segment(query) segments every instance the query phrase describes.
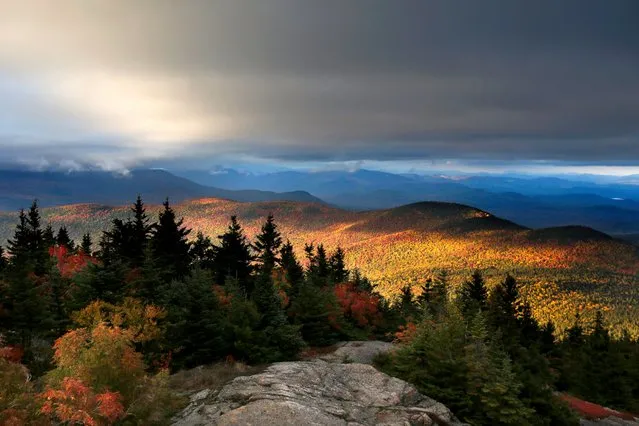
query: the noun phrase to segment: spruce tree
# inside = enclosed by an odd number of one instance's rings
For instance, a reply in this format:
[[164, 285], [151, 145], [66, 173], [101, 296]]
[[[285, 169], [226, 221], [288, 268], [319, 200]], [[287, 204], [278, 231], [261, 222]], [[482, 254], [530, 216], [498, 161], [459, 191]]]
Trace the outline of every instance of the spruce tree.
[[75, 250], [73, 239], [72, 241], [70, 237], [67, 229], [65, 226], [61, 226], [58, 231], [56, 238], [56, 244], [61, 247], [66, 247], [70, 252]]
[[145, 250], [153, 230], [153, 226], [149, 224], [149, 219], [146, 213], [146, 208], [139, 194], [136, 201], [131, 208], [131, 211], [134, 215], [132, 223], [132, 236], [131, 261], [134, 266], [140, 266], [145, 257]]
[[218, 284], [225, 283], [228, 277], [236, 279], [241, 289], [247, 297], [251, 295], [253, 288], [251, 273], [253, 269], [252, 263], [253, 259], [250, 245], [247, 240], [243, 230], [238, 221], [236, 216], [232, 216], [230, 225], [225, 233], [219, 236], [220, 242], [220, 246], [215, 246], [215, 279]]
[[273, 283], [272, 276], [262, 269], [258, 274], [252, 298], [256, 305], [261, 316], [261, 320], [258, 328], [260, 345], [264, 351], [262, 357], [264, 361], [271, 362], [294, 358], [305, 345], [299, 326], [289, 324], [282, 306], [282, 301]]
[[86, 255], [91, 256], [92, 254], [92, 239], [89, 233], [87, 233], [83, 235], [80, 248], [82, 252]]
[[489, 318], [493, 328], [501, 330], [502, 336], [507, 345], [511, 346], [521, 341], [523, 306], [520, 296], [517, 281], [511, 275], [507, 275], [504, 281], [498, 284], [491, 293], [489, 303]]
[[336, 284], [345, 282], [348, 278], [350, 273], [346, 268], [345, 263], [345, 253], [343, 249], [338, 246], [334, 253], [331, 256], [329, 261], [330, 275], [332, 282]]
[[159, 219], [157, 224], [154, 228], [151, 240], [151, 250], [153, 258], [157, 265], [163, 269], [163, 275], [166, 281], [173, 279], [179, 279], [188, 275], [191, 262], [190, 253], [190, 244], [187, 238], [191, 230], [183, 226], [183, 219], [177, 220], [174, 212], [167, 199], [163, 204], [164, 210], [159, 213]]
[[45, 229], [44, 228], [43, 234], [43, 238], [44, 244], [46, 248], [50, 248], [56, 244], [56, 238], [52, 227], [49, 223]]
[[131, 266], [136, 266], [138, 261], [137, 257], [138, 255], [136, 246], [134, 242], [135, 236], [135, 230], [134, 225], [130, 220], [124, 221], [120, 219], [113, 219], [112, 226], [109, 231], [104, 231], [99, 244], [100, 248], [98, 256], [105, 265], [116, 262], [122, 263]]
[[194, 266], [207, 270], [211, 270], [214, 269], [215, 250], [212, 242], [210, 238], [199, 231], [196, 236], [196, 240], [192, 242], [190, 253]]
[[487, 306], [487, 291], [484, 279], [480, 271], [476, 270], [472, 275], [470, 280], [464, 283], [459, 296], [459, 301], [462, 312], [466, 318], [470, 318], [479, 311], [485, 311]]
[[200, 365], [209, 364], [216, 360], [221, 358], [230, 352], [229, 342], [224, 339], [226, 331], [224, 321], [217, 297], [211, 289], [212, 276], [210, 272], [196, 268], [190, 276], [186, 277], [184, 281], [174, 280], [164, 289], [164, 299], [162, 303], [168, 309], [167, 326], [167, 337], [173, 352], [173, 368], [190, 368]]
[[286, 280], [289, 286], [289, 297], [292, 302], [298, 293], [301, 285], [304, 280], [304, 270], [302, 266], [298, 261], [294, 252], [293, 246], [288, 240], [282, 247], [280, 251], [280, 263], [285, 275]]
[[279, 261], [279, 250], [282, 244], [282, 240], [281, 235], [277, 228], [273, 215], [269, 214], [265, 222], [262, 226], [261, 231], [256, 237], [256, 240], [253, 246], [256, 252], [256, 258], [262, 269], [270, 273]]
[[28, 260], [29, 254], [28, 239], [27, 218], [24, 210], [22, 208], [19, 213], [19, 220], [14, 232], [13, 238], [8, 241], [8, 252], [11, 256], [11, 260], [13, 264], [23, 264]]
[[330, 271], [329, 267], [329, 263], [326, 251], [323, 244], [318, 244], [316, 249], [316, 253], [315, 257], [316, 259], [315, 263], [317, 267], [315, 274], [320, 278], [326, 279], [329, 278]]

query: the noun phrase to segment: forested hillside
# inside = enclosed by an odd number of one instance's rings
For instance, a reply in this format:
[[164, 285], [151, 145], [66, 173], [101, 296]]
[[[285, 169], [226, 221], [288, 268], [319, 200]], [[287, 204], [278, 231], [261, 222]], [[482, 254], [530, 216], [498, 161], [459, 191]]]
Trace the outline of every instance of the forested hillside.
[[[553, 392], [557, 390], [624, 410], [639, 410], [639, 343], [626, 332], [614, 337], [607, 322], [608, 314], [596, 309], [593, 322], [577, 313], [565, 333], [558, 333], [554, 322], [537, 320], [523, 286], [511, 274], [502, 274], [492, 290], [479, 269], [465, 276], [457, 287], [444, 269], [414, 285], [403, 285], [394, 297], [383, 297], [359, 270], [348, 266], [348, 250], [338, 246], [331, 250], [318, 240], [296, 249], [271, 213], [253, 218], [260, 228], [249, 238], [241, 220], [232, 214], [218, 237], [211, 238], [186, 226], [168, 201], [152, 214], [138, 197], [125, 219], [113, 218], [96, 239], [86, 232], [76, 243], [65, 227], [46, 226], [35, 201], [28, 211], [20, 211], [6, 250], [0, 253], [0, 373], [3, 384], [0, 394], [0, 424], [168, 424], [171, 415], [186, 403], [172, 386], [169, 373], [214, 362], [259, 364], [299, 358], [304, 350], [311, 353], [341, 340], [386, 339], [398, 343], [398, 350], [378, 360], [379, 367], [416, 385], [420, 391], [445, 403], [464, 421], [479, 425], [576, 425], [577, 417]], [[367, 234], [372, 227], [393, 230], [400, 218], [425, 216], [424, 229], [445, 230], [450, 236], [494, 230], [544, 237], [465, 206], [429, 204], [402, 208], [353, 223], [351, 227]], [[596, 242], [605, 237], [595, 234], [588, 237]]]
[[[393, 209], [356, 213], [314, 203], [279, 202], [243, 203], [217, 199], [202, 199], [178, 204], [174, 207], [184, 217], [185, 225], [214, 239], [224, 231], [230, 215], [237, 215], [250, 239], [259, 232], [263, 218], [272, 213], [277, 219], [282, 234], [294, 244], [297, 255], [303, 259], [303, 244], [321, 241], [330, 252], [340, 246], [346, 250], [346, 263], [352, 268], [358, 268], [373, 282], [380, 294], [393, 298], [406, 284], [418, 288], [429, 278], [444, 270], [449, 272], [451, 285], [458, 287], [475, 268], [482, 270], [490, 287], [495, 286], [505, 273], [512, 273], [522, 282], [524, 295], [531, 303], [534, 315], [542, 321], [553, 320], [561, 332], [570, 326], [576, 311], [592, 320], [597, 309], [604, 310], [615, 333], [626, 327], [633, 336], [639, 336], [639, 277], [639, 255], [636, 247], [584, 227], [570, 227], [530, 230], [471, 207], [446, 203], [419, 203]], [[115, 218], [124, 219], [130, 215], [128, 207], [111, 207], [89, 204], [43, 209], [43, 223], [51, 223], [54, 228], [64, 225], [76, 241], [87, 232], [96, 240]], [[9, 237], [17, 216], [15, 212], [0, 213], [0, 242]], [[163, 207], [149, 205], [149, 214], [156, 215]]]

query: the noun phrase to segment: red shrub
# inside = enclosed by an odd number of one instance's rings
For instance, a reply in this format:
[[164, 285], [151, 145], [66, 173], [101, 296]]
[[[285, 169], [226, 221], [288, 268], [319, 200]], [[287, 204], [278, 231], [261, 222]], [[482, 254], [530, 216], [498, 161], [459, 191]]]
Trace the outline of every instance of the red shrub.
[[379, 302], [379, 297], [358, 289], [351, 283], [343, 283], [335, 286], [335, 294], [339, 303], [345, 318], [352, 318], [358, 326], [363, 327], [369, 325], [377, 325], [381, 318], [378, 308]]

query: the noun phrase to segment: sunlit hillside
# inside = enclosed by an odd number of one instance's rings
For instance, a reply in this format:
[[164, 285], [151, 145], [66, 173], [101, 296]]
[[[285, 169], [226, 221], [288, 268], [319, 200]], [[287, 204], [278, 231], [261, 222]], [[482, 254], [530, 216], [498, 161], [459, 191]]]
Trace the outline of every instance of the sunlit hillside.
[[[331, 250], [339, 245], [346, 249], [348, 265], [352, 268], [358, 268], [376, 284], [381, 295], [392, 297], [407, 283], [417, 287], [434, 274], [444, 269], [449, 271], [453, 285], [458, 286], [476, 267], [483, 271], [491, 285], [509, 272], [526, 284], [525, 291], [540, 321], [554, 319], [561, 330], [571, 324], [577, 311], [588, 317], [598, 308], [605, 311], [608, 320], [615, 329], [628, 328], [634, 336], [639, 336], [639, 255], [636, 247], [583, 227], [550, 228], [541, 230], [531, 230], [498, 218], [486, 212], [462, 205], [442, 203], [419, 203], [393, 209], [358, 213], [346, 211], [319, 204], [288, 202], [241, 203], [217, 199], [200, 199], [176, 205], [177, 213], [184, 216], [186, 225], [194, 229], [215, 237], [225, 229], [231, 215], [237, 215], [249, 236], [254, 236], [268, 213], [273, 213], [282, 233], [294, 244], [301, 256], [305, 242], [321, 241]], [[55, 227], [66, 225], [76, 240], [85, 232], [93, 233], [95, 241], [114, 217], [127, 217], [129, 208], [82, 204], [42, 210], [44, 219]], [[16, 212], [2, 212], [0, 216], [0, 241], [5, 241], [11, 234], [17, 219]], [[156, 215], [159, 207], [149, 205], [149, 214]]]

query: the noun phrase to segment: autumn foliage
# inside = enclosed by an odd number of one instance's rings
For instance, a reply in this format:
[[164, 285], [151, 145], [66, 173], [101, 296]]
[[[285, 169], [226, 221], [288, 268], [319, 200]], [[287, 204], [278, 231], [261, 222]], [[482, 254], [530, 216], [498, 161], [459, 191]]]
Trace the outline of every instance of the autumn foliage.
[[378, 309], [380, 300], [379, 296], [356, 288], [355, 284], [351, 283], [343, 283], [335, 286], [335, 294], [343, 313], [344, 317], [354, 320], [358, 327], [373, 326], [378, 325], [381, 320], [381, 315]]
[[56, 265], [62, 277], [69, 278], [81, 271], [89, 265], [97, 263], [97, 259], [86, 254], [81, 251], [76, 253], [70, 252], [66, 246], [56, 246], [49, 247], [49, 255], [57, 261]]
[[126, 415], [125, 409], [122, 403], [122, 396], [117, 392], [108, 391], [97, 394], [80, 380], [75, 378], [65, 377], [58, 389], [49, 387], [39, 396], [45, 401], [40, 412], [61, 422], [91, 426], [112, 424]]

